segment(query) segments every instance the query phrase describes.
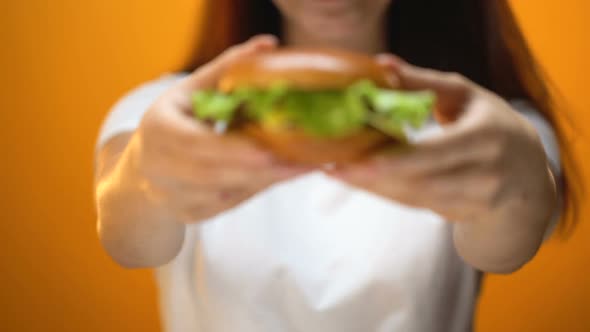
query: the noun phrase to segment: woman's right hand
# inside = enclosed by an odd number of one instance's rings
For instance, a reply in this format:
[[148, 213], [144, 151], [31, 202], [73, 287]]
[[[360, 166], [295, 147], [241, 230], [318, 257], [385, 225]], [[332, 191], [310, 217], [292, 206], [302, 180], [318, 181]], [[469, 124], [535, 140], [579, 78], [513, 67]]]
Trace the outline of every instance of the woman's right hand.
[[131, 176], [138, 187], [152, 203], [167, 209], [183, 223], [191, 223], [207, 219], [242, 202], [262, 190], [277, 182], [302, 174], [308, 169], [279, 163], [270, 152], [244, 136], [232, 133], [218, 134], [212, 128], [194, 119], [192, 110], [191, 95], [195, 90], [214, 88], [223, 70], [235, 60], [254, 53], [267, 51], [276, 47], [277, 41], [273, 36], [259, 36], [229, 49], [213, 61], [201, 67], [168, 91], [156, 101], [146, 113], [139, 127], [129, 143], [126, 155]]

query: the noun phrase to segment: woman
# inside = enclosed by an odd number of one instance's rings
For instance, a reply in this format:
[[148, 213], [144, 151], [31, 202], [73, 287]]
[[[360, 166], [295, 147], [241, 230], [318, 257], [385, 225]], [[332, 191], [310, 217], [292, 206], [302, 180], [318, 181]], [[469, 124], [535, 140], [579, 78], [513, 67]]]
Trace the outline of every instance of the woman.
[[[96, 189], [99, 236], [107, 252], [124, 267], [156, 267], [166, 331], [469, 331], [481, 273], [512, 273], [532, 259], [557, 219], [562, 175], [557, 140], [551, 125], [554, 115], [546, 86], [538, 73], [505, 1], [349, 0], [278, 0], [270, 1], [215, 1], [206, 30], [211, 37], [203, 46], [198, 68], [193, 73], [168, 76], [140, 87], [118, 103], [105, 122], [98, 143]], [[190, 93], [196, 90], [214, 87], [222, 70], [240, 57], [277, 48], [279, 43], [292, 46], [331, 46], [374, 54], [384, 69], [398, 76], [404, 89], [433, 89], [439, 96], [440, 117], [455, 120], [441, 129], [434, 122], [410, 151], [381, 156], [328, 173], [278, 161], [268, 151], [243, 138], [217, 134], [191, 116]]]

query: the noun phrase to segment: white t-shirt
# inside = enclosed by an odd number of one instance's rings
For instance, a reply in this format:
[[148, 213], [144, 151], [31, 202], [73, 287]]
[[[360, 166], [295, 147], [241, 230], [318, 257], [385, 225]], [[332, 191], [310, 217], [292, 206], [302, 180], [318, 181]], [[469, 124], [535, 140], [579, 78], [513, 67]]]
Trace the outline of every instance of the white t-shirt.
[[[354, 188], [318, 172], [313, 172], [269, 188], [237, 207], [202, 223], [188, 226], [183, 248], [174, 260], [156, 270], [156, 277], [159, 287], [163, 323], [166, 332], [274, 332], [278, 331], [327, 332], [389, 331], [422, 332], [440, 331], [461, 332], [471, 331], [473, 311], [478, 293], [480, 273], [463, 262], [455, 251], [452, 239], [452, 225], [431, 211], [404, 206]], [[97, 148], [119, 132], [134, 131], [148, 106], [183, 75], [169, 75], [139, 87], [120, 100], [106, 118], [98, 140]], [[512, 103], [538, 129], [552, 165], [559, 171], [559, 154], [556, 138], [549, 124], [523, 101]], [[417, 138], [440, 129], [433, 123], [417, 134]]]

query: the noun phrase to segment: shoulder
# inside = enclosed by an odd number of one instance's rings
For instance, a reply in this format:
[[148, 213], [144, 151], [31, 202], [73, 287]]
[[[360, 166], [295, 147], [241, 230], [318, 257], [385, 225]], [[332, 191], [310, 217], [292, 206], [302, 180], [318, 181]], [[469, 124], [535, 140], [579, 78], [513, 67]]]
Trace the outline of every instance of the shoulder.
[[98, 148], [114, 136], [126, 132], [133, 132], [139, 124], [143, 115], [154, 101], [163, 93], [187, 75], [183, 73], [175, 73], [173, 74], [165, 74], [153, 80], [145, 82], [130, 90], [114, 103], [104, 119], [98, 137], [96, 147]]
[[155, 101], [155, 99], [171, 87], [186, 75], [181, 73], [176, 73], [174, 74], [165, 74], [156, 79], [145, 82], [130, 90], [117, 101], [112, 108], [111, 112], [119, 110], [130, 111], [139, 107], [145, 108]]

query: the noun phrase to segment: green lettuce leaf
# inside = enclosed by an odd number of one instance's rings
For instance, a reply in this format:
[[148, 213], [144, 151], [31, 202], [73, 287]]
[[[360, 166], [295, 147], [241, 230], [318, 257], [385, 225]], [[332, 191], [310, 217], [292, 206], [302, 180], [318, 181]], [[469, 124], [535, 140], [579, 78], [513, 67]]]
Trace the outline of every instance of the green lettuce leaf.
[[244, 88], [238, 89], [229, 95], [214, 91], [196, 91], [193, 96], [194, 113], [197, 118], [205, 120], [230, 122], [238, 109], [242, 109], [248, 119], [259, 121], [264, 125], [279, 130], [293, 128], [297, 128], [311, 135], [326, 137], [334, 137], [347, 135], [369, 125], [389, 135], [399, 138], [404, 138], [403, 128], [408, 125], [418, 129], [428, 119], [435, 101], [434, 95], [429, 92], [412, 92], [380, 89], [371, 82], [364, 80], [352, 85], [346, 89], [339, 91], [304, 91], [291, 89], [285, 84], [278, 84], [267, 90]]
[[223, 94], [213, 91], [200, 91], [193, 94], [192, 98], [193, 104], [193, 110], [196, 117], [203, 120], [224, 121], [229, 122], [233, 118], [234, 114], [242, 102], [241, 100], [234, 95], [229, 95]]

